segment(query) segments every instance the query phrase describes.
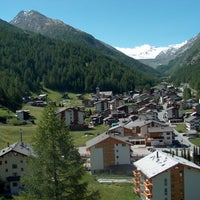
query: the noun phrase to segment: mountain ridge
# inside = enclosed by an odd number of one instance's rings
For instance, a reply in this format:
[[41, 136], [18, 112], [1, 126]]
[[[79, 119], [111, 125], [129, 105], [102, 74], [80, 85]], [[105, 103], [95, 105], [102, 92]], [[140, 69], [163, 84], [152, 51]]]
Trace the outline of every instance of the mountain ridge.
[[66, 42], [70, 42], [80, 44], [87, 46], [101, 52], [103, 54], [119, 60], [125, 64], [130, 66], [146, 74], [154, 77], [159, 75], [158, 71], [132, 58], [131, 58], [119, 51], [115, 48], [95, 38], [91, 35], [85, 32], [79, 30], [70, 26], [59, 20], [55, 20], [47, 17], [36, 11], [32, 10], [30, 11], [20, 11], [17, 15], [10, 23], [15, 26], [19, 28], [37, 33], [56, 39], [62, 40]]
[[198, 39], [199, 35], [199, 34], [194, 37], [181, 43], [169, 45], [165, 47], [158, 47], [152, 46], [147, 44], [131, 48], [121, 48], [117, 47], [117, 49], [123, 52], [127, 55], [140, 61], [145, 64], [150, 66], [154, 68], [156, 68], [159, 66], [166, 65], [172, 60], [183, 53], [194, 44], [194, 42]]

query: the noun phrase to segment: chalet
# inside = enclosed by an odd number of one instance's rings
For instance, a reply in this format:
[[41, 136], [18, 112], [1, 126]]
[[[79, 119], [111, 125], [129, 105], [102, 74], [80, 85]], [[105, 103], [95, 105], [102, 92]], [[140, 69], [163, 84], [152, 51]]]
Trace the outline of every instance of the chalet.
[[181, 200], [194, 200], [199, 199], [199, 189], [200, 171], [200, 167], [193, 163], [183, 158], [171, 154], [158, 151], [156, 151], [133, 163], [138, 170], [133, 171], [134, 179], [134, 192], [143, 200], [164, 200], [168, 199]]
[[183, 121], [182, 105], [180, 104], [176, 104], [177, 103], [173, 104], [169, 104], [166, 110], [166, 117], [168, 121], [169, 119], [169, 122], [177, 122], [175, 121], [179, 122]]
[[152, 127], [148, 128], [148, 131], [146, 139], [146, 146], [160, 146], [164, 145], [164, 146], [168, 145], [172, 145], [173, 137], [173, 128], [168, 126], [164, 127]]
[[191, 116], [185, 119], [186, 127], [187, 130], [195, 130], [200, 131], [200, 116], [192, 115]]
[[49, 94], [41, 94], [38, 96], [38, 100], [45, 101], [47, 101], [48, 95]]
[[132, 121], [130, 122], [125, 125], [124, 126], [124, 136], [132, 136], [136, 135], [136, 134], [145, 138], [148, 132], [148, 128], [151, 127], [159, 127], [166, 126], [166, 125], [158, 121], [146, 119], [140, 118], [136, 119], [138, 120]]
[[120, 98], [115, 98], [110, 101], [109, 102], [109, 109], [111, 110], [115, 110], [118, 108], [116, 107], [123, 106], [125, 104], [124, 100], [123, 100]]
[[84, 118], [85, 120], [85, 110], [83, 108], [79, 107], [74, 107], [70, 108], [62, 107], [64, 108], [60, 108], [57, 112], [57, 113], [61, 120], [65, 122], [66, 126], [70, 127], [70, 129], [77, 129], [85, 127]]
[[18, 119], [22, 120], [26, 120], [30, 119], [30, 111], [28, 110], [16, 110], [16, 115]]
[[94, 108], [96, 113], [102, 113], [104, 111], [109, 109], [108, 100], [107, 99], [104, 99], [100, 100], [94, 103]]
[[90, 160], [91, 170], [94, 173], [98, 171], [110, 170], [113, 167], [117, 165], [131, 164], [131, 152], [130, 150], [131, 144], [120, 137], [104, 133], [89, 141], [86, 144], [87, 151], [90, 156]]
[[0, 179], [3, 181], [4, 185], [4, 189], [5, 193], [12, 194], [19, 194], [22, 188], [22, 186], [20, 182], [20, 177], [29, 171], [28, 170], [28, 169], [26, 161], [27, 157], [34, 153], [31, 147], [27, 145], [22, 142], [17, 142], [5, 148], [0, 151]]

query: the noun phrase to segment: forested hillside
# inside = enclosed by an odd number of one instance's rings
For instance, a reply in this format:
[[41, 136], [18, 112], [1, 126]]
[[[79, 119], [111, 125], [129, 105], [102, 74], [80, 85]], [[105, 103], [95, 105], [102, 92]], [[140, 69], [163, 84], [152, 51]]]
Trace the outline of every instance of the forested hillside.
[[193, 88], [197, 90], [200, 90], [200, 75], [199, 77], [200, 71], [200, 37], [198, 37], [195, 41], [195, 43], [186, 51], [180, 56], [170, 62], [167, 66], [163, 66], [158, 68], [160, 72], [165, 73], [165, 74], [170, 76], [170, 78], [173, 82], [177, 84], [184, 83], [189, 83], [189, 85]]
[[134, 89], [136, 87], [152, 86], [153, 81], [136, 70], [100, 53], [84, 47], [47, 38], [41, 35], [32, 34], [25, 32], [13, 27], [4, 21], [0, 21], [0, 73], [1, 77], [0, 88], [0, 104], [8, 107], [12, 109], [15, 109], [21, 105], [21, 96], [28, 92], [39, 92], [43, 86], [55, 90], [77, 92], [94, 92], [97, 85], [103, 90], [111, 90], [116, 93]]
[[67, 43], [71, 43], [81, 45], [99, 52], [104, 55], [108, 56], [124, 64], [132, 67], [137, 70], [142, 72], [149, 76], [157, 76], [161, 75], [154, 69], [126, 55], [109, 45], [95, 38], [91, 35], [87, 33], [72, 27], [72, 26], [66, 24], [59, 20], [52, 19], [45, 16], [36, 11], [30, 10], [32, 11], [21, 11], [10, 23], [24, 30], [35, 32], [51, 38], [61, 40]]

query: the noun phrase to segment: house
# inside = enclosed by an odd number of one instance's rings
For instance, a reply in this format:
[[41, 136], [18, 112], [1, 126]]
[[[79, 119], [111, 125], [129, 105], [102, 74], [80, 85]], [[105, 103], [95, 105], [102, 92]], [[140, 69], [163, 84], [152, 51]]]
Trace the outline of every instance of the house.
[[104, 133], [87, 142], [86, 145], [87, 151], [90, 156], [90, 160], [91, 170], [94, 173], [98, 171], [110, 170], [113, 167], [117, 165], [131, 164], [131, 150], [130, 152], [131, 143], [130, 143], [126, 141], [122, 138], [114, 135]]
[[133, 171], [134, 179], [134, 192], [139, 195], [142, 200], [187, 200], [195, 200], [199, 199], [199, 189], [200, 171], [200, 167], [193, 163], [183, 158], [168, 153], [168, 154], [160, 151], [156, 151], [133, 163], [137, 169]]
[[100, 100], [94, 103], [94, 109], [96, 113], [101, 113], [109, 109], [108, 100], [107, 99], [103, 99], [101, 100]]
[[146, 119], [146, 118], [139, 117], [139, 118], [124, 125], [124, 129], [123, 136], [132, 136], [136, 135], [136, 134], [145, 138], [146, 138], [148, 132], [148, 128], [151, 127], [161, 127], [166, 126], [165, 124], [158, 121]]
[[16, 110], [16, 115], [18, 119], [22, 120], [26, 120], [30, 119], [30, 111], [28, 110]]
[[118, 97], [116, 97], [107, 103], [109, 103], [109, 109], [111, 110], [115, 110], [118, 108], [116, 107], [123, 106], [125, 104], [124, 100]]
[[168, 121], [172, 123], [175, 122], [182, 122], [183, 120], [182, 105], [183, 104], [178, 104], [174, 103], [176, 104], [168, 104], [168, 106], [166, 110], [166, 115], [165, 115], [167, 119], [168, 120], [170, 120]]
[[196, 112], [197, 115], [200, 115], [200, 104], [197, 104], [197, 103], [193, 105], [192, 108], [192, 112]]
[[12, 194], [17, 194], [21, 191], [22, 187], [21, 183], [20, 182], [20, 177], [26, 173], [28, 172], [27, 164], [26, 161], [27, 157], [34, 153], [31, 147], [27, 145], [22, 142], [17, 142], [5, 148], [0, 151], [0, 179], [3, 180], [5, 193]]
[[73, 107], [69, 108], [63, 107], [64, 108], [60, 108], [57, 112], [57, 113], [61, 120], [65, 122], [66, 126], [70, 127], [70, 129], [77, 129], [85, 127], [84, 118], [85, 120], [85, 112], [83, 108], [79, 107]]
[[48, 95], [49, 94], [41, 94], [38, 96], [38, 100], [45, 101], [47, 101]]
[[152, 127], [148, 128], [148, 132], [146, 140], [146, 146], [153, 146], [172, 145], [173, 137], [173, 128], [168, 126], [164, 127]]
[[192, 115], [191, 116], [185, 119], [186, 127], [187, 130], [195, 130], [199, 131], [200, 129], [200, 116]]

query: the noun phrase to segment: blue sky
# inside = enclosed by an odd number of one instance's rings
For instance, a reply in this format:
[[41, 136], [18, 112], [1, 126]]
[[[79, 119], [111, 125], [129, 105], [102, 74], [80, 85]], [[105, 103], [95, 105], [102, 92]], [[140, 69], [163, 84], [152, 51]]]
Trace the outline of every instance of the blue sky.
[[12, 20], [21, 10], [35, 10], [50, 18], [59, 19], [65, 23], [90, 34], [102, 41], [116, 47], [133, 47], [148, 44], [155, 46], [167, 46], [167, 45], [180, 43], [197, 35], [200, 31], [200, 0], [1, 0], [0, 14], [0, 18], [8, 22]]

